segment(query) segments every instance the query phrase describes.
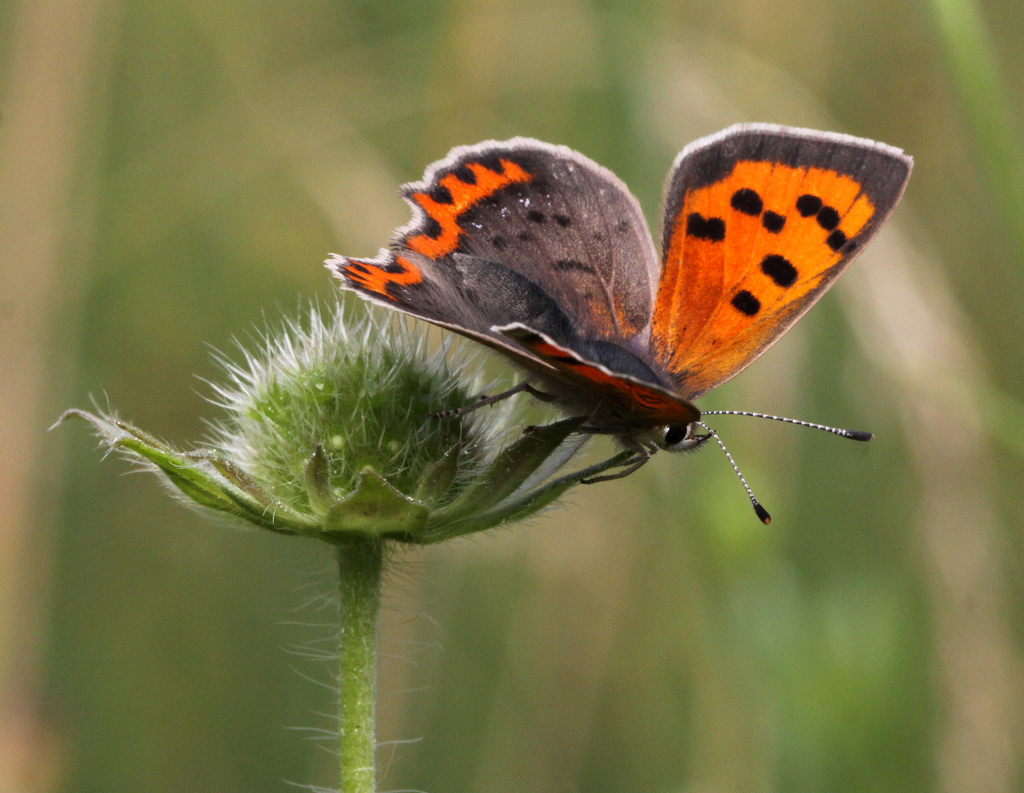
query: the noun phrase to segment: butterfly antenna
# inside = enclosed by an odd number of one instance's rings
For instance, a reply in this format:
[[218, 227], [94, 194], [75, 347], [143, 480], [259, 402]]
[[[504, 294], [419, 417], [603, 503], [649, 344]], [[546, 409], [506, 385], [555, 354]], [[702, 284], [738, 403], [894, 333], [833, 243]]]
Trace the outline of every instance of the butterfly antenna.
[[865, 442], [872, 440], [874, 436], [871, 432], [839, 428], [811, 422], [779, 416], [747, 411], [723, 410], [716, 410], [712, 411], [702, 411], [702, 415], [720, 415], [743, 416], [772, 420], [811, 428], [828, 432], [843, 437]]
[[705, 429], [710, 437], [714, 439], [721, 449], [734, 471], [746, 492], [755, 512], [762, 523], [768, 525], [771, 521], [771, 517], [767, 510], [760, 504], [728, 449], [715, 431], [701, 421], [695, 423]]

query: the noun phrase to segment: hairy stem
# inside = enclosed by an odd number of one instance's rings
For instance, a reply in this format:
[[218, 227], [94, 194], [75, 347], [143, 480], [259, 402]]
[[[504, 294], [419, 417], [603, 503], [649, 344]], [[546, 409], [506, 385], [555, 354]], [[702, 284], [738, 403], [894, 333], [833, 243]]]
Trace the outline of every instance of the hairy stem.
[[377, 663], [377, 619], [379, 608], [383, 553], [382, 541], [372, 537], [355, 537], [336, 547], [340, 578], [339, 639], [339, 741], [341, 793], [375, 793], [375, 714]]

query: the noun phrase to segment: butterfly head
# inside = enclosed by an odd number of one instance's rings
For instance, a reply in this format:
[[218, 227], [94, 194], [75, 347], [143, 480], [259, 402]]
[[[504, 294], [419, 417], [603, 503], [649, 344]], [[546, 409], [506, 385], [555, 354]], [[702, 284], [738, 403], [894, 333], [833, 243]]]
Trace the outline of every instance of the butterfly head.
[[700, 425], [694, 421], [689, 423], [675, 423], [657, 426], [635, 432], [628, 437], [630, 441], [638, 443], [651, 451], [662, 450], [673, 452], [687, 451], [700, 447], [711, 437], [708, 433], [700, 433]]

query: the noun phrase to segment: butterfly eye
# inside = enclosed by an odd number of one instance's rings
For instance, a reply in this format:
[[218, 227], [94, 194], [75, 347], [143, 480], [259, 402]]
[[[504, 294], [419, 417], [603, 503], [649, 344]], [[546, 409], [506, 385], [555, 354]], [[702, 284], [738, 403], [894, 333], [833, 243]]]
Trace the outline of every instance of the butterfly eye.
[[689, 448], [696, 444], [696, 438], [694, 437], [693, 424], [672, 424], [664, 427], [660, 445], [667, 450], [681, 450]]

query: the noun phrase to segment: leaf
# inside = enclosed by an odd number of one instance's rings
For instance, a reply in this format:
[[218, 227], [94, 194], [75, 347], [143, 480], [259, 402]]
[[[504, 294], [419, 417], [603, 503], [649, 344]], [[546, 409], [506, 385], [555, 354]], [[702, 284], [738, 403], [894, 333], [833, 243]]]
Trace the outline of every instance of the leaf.
[[371, 468], [364, 468], [354, 491], [336, 503], [327, 513], [322, 529], [325, 535], [358, 532], [381, 535], [402, 535], [419, 533], [426, 524], [429, 513], [428, 508], [420, 502], [399, 492]]

